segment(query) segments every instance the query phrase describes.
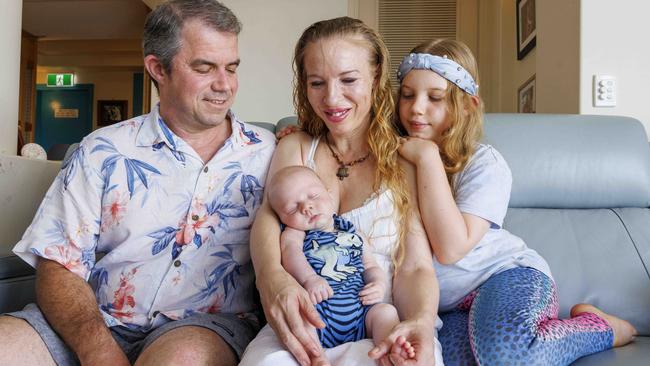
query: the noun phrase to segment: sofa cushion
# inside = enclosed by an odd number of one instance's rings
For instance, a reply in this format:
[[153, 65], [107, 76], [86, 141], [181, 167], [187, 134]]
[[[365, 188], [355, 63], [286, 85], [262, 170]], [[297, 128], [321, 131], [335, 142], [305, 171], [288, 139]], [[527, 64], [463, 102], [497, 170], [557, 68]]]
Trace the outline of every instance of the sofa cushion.
[[615, 116], [554, 115], [486, 114], [485, 141], [497, 148], [508, 162], [513, 174], [513, 183], [510, 207], [571, 208], [645, 207], [650, 207], [650, 151], [644, 128], [640, 122], [632, 118]]

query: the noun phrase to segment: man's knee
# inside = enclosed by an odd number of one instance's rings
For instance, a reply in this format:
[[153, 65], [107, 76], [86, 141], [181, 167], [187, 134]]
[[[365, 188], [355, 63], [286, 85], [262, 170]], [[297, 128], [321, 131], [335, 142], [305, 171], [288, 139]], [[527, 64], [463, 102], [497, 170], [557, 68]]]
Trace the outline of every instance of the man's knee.
[[225, 341], [216, 333], [208, 329], [195, 326], [187, 326], [172, 330], [164, 334], [143, 351], [135, 365], [194, 365], [203, 364], [231, 366], [237, 365], [237, 357], [235, 353]]
[[39, 335], [28, 322], [22, 319], [4, 315], [0, 317], [0, 338], [3, 344], [0, 354], [0, 365], [10, 364], [14, 365], [23, 364], [55, 365], [45, 344]]

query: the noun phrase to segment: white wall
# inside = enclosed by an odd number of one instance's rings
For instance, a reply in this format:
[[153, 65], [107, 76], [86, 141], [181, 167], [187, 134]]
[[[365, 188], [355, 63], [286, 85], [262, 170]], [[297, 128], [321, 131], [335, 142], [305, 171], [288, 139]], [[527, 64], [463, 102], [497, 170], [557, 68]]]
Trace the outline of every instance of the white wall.
[[291, 65], [295, 43], [304, 29], [316, 21], [341, 16], [348, 15], [348, 0], [273, 0], [223, 0], [224, 5], [228, 6], [239, 18], [244, 26], [239, 38], [239, 48], [241, 63], [239, 69], [239, 91], [233, 110], [240, 119], [248, 121], [265, 121], [274, 123], [282, 117], [295, 114], [292, 99], [292, 83], [293, 73]]
[[21, 36], [22, 12], [22, 0], [0, 0], [0, 6], [3, 10], [0, 16], [0, 45], [2, 49], [3, 55], [0, 59], [0, 101], [0, 153], [16, 155], [18, 114], [19, 108], [18, 97], [20, 69], [20, 58], [21, 52], [20, 48]]
[[[581, 0], [581, 26], [580, 30], [581, 48], [580, 71], [580, 98], [579, 102], [581, 114], [599, 114], [631, 116], [638, 119], [645, 125], [646, 131], [650, 136], [650, 110], [647, 103], [650, 98], [650, 50], [648, 46], [648, 15], [650, 11], [650, 2], [634, 0], [619, 0], [614, 3], [608, 0]], [[617, 106], [608, 108], [592, 107], [592, 79], [594, 74], [605, 74], [617, 76]]]

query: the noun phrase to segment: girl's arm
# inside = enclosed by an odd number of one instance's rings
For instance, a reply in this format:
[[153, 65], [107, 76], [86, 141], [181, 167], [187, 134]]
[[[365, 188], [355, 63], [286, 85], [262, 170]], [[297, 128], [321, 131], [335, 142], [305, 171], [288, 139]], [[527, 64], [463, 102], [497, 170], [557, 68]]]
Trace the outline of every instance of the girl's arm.
[[439, 287], [433, 264], [431, 249], [419, 214], [416, 194], [415, 171], [411, 164], [404, 163], [411, 196], [411, 205], [404, 230], [408, 230], [405, 237], [405, 246], [403, 262], [395, 269], [392, 288], [393, 294], [393, 302], [397, 309], [402, 322], [396, 326], [386, 340], [377, 345], [369, 354], [373, 359], [384, 357], [396, 343], [398, 337], [403, 336], [415, 349], [416, 356], [413, 363], [419, 365], [431, 365], [434, 358], [434, 331], [438, 308], [439, 296]]
[[433, 141], [410, 137], [404, 140], [400, 149], [400, 154], [416, 166], [418, 199], [422, 219], [434, 254], [439, 262], [443, 264], [452, 264], [462, 259], [480, 240], [487, 232], [490, 226], [488, 221], [480, 217], [465, 213], [461, 213], [457, 206], [448, 182], [438, 147]]
[[[309, 298], [308, 294], [282, 266], [281, 262], [280, 239], [280, 223], [277, 217], [268, 204], [268, 199], [264, 199], [261, 206], [257, 212], [251, 231], [250, 247], [252, 259], [256, 275], [256, 281], [266, 318], [278, 337], [295, 357], [301, 365], [310, 365], [310, 359], [322, 357], [323, 353], [320, 342], [312, 337], [310, 331], [305, 324], [310, 323], [319, 328], [325, 326]], [[270, 177], [282, 167], [293, 165], [302, 165], [301, 138], [305, 138], [305, 133], [295, 133], [282, 139], [275, 150], [267, 177]]]

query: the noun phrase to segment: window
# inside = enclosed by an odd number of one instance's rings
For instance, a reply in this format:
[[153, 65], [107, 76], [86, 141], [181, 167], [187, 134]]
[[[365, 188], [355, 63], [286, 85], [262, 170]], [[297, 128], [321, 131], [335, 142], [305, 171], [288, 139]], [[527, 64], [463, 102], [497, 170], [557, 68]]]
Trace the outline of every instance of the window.
[[389, 50], [391, 59], [391, 81], [395, 87], [397, 83], [395, 71], [404, 56], [417, 44], [436, 38], [456, 38], [456, 18], [457, 0], [378, 0], [378, 14], [379, 30]]

